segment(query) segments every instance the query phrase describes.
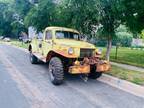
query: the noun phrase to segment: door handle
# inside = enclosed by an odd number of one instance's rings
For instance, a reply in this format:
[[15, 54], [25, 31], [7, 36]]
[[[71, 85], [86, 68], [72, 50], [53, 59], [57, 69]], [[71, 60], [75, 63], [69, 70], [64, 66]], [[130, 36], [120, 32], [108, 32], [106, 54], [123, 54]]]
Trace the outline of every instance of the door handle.
[[40, 48], [42, 48], [42, 44], [40, 42], [39, 47]]

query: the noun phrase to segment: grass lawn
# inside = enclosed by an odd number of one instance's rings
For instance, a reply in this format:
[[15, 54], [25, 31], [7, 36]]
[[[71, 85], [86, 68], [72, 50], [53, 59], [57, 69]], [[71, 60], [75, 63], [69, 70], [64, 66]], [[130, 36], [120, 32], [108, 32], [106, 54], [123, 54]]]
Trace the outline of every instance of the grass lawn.
[[107, 74], [121, 79], [126, 80], [139, 85], [143, 85], [144, 87], [144, 72], [133, 71], [121, 68], [116, 66], [112, 66], [112, 67], [111, 71], [107, 72]]
[[24, 48], [28, 49], [28, 44], [26, 44], [17, 40], [12, 40], [10, 43], [13, 45]]
[[[144, 67], [144, 50], [140, 50], [139, 48], [139, 50], [135, 49], [132, 50], [132, 49], [124, 47], [120, 47], [118, 50], [118, 56], [116, 60], [115, 57], [115, 52], [116, 52], [115, 48], [112, 48], [110, 56], [110, 60], [113, 61], [126, 64], [132, 65], [140, 67]], [[106, 50], [106, 48], [103, 48], [104, 52], [103, 50], [103, 56], [105, 54]]]
[[0, 43], [5, 43], [13, 45], [24, 48], [28, 49], [26, 48], [28, 48], [28, 44], [23, 43], [15, 39], [13, 39], [9, 42], [5, 42], [1, 40], [0, 39]]

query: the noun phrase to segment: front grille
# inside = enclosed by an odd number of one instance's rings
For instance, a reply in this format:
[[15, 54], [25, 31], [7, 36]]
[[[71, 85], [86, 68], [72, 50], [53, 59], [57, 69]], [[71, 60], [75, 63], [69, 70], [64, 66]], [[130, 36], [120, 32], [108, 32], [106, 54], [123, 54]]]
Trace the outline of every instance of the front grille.
[[94, 49], [80, 49], [80, 56], [81, 58], [88, 57], [92, 57], [94, 53]]

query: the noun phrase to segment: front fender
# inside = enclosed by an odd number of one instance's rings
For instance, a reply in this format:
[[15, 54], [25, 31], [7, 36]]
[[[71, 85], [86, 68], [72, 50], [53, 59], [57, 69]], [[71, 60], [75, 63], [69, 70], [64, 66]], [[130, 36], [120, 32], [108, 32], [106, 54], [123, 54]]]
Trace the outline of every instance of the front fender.
[[77, 55], [71, 54], [66, 53], [65, 51], [55, 50], [54, 52], [64, 57], [69, 58], [77, 58]]
[[49, 51], [49, 54], [48, 52], [46, 59], [47, 57], [46, 61], [48, 61], [52, 58], [51, 57], [57, 56], [59, 57], [70, 58], [77, 58], [77, 56], [75, 55], [71, 55], [63, 51], [57, 50], [51, 50], [53, 51]]

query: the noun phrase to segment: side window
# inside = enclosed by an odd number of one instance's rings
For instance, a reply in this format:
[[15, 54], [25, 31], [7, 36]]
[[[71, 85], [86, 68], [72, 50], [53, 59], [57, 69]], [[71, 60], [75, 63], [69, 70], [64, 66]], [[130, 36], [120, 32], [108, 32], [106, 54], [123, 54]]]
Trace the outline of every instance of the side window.
[[50, 31], [46, 31], [46, 35], [45, 39], [47, 40], [52, 39], [52, 32]]

